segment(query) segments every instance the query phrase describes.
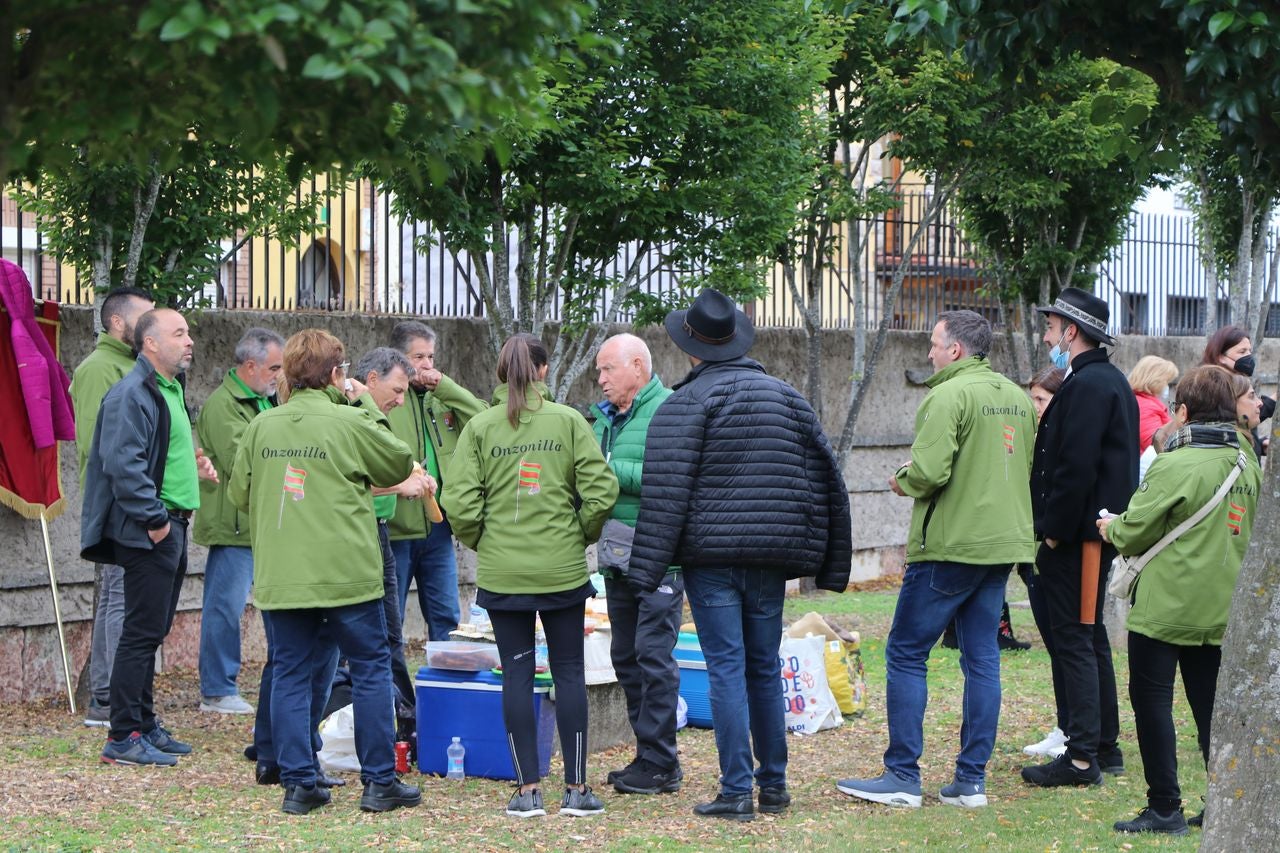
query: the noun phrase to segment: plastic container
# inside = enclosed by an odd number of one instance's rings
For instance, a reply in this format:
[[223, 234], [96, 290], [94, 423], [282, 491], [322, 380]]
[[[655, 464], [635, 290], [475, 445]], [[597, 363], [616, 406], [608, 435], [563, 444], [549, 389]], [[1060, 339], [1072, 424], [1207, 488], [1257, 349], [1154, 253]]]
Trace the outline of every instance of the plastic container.
[[[445, 776], [447, 772], [447, 749], [455, 736], [465, 743], [465, 771], [467, 776], [503, 780], [515, 780], [516, 776], [507, 741], [502, 712], [502, 679], [489, 672], [472, 673], [424, 668], [418, 670], [415, 681], [417, 704], [419, 770], [425, 774]], [[538, 775], [545, 778], [549, 771], [555, 727], [554, 710], [546, 695], [551, 684], [535, 682], [534, 699], [539, 760]]]
[[673, 654], [678, 665], [680, 678], [679, 694], [687, 703], [688, 725], [703, 728], [713, 728], [709, 696], [709, 685], [705, 661], [697, 635], [690, 633], [680, 633]]
[[446, 751], [447, 769], [446, 775], [447, 779], [460, 780], [465, 779], [464, 765], [465, 761], [465, 749], [459, 736], [454, 736], [451, 743]]
[[434, 669], [444, 669], [471, 672], [487, 671], [499, 665], [500, 659], [496, 644], [458, 641], [434, 641], [426, 643], [425, 649], [427, 666]]

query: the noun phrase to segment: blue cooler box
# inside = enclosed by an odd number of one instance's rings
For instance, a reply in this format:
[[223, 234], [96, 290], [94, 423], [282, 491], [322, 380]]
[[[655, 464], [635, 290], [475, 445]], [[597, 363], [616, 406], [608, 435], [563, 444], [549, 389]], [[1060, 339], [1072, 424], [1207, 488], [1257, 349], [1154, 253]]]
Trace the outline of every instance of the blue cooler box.
[[673, 653], [679, 668], [680, 679], [679, 694], [686, 702], [689, 725], [702, 728], [713, 728], [709, 696], [709, 689], [706, 665], [697, 635], [692, 633], [680, 633]]
[[[418, 762], [421, 773], [443, 776], [447, 773], [447, 750], [454, 737], [459, 737], [465, 749], [464, 768], [466, 776], [515, 781], [516, 776], [507, 741], [502, 711], [502, 679], [490, 672], [469, 672], [421, 667], [415, 680], [417, 712]], [[550, 687], [536, 684], [534, 690], [534, 709], [538, 722], [539, 775], [544, 777], [548, 774], [555, 725], [552, 705], [545, 697]]]

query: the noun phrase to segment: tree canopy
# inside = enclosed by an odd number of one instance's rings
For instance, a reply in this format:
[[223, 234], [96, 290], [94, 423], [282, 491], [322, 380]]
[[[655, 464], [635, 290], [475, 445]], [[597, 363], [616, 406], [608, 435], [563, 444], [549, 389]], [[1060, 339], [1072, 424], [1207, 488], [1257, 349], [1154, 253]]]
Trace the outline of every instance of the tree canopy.
[[1071, 53], [1105, 58], [1143, 72], [1155, 82], [1172, 118], [1200, 113], [1213, 121], [1232, 148], [1275, 150], [1280, 144], [1280, 14], [1271, 0], [1134, 0], [1119, 4], [1104, 0], [1048, 0], [1031, 4], [1009, 0], [889, 0], [896, 19], [888, 38], [927, 35], [948, 47], [963, 47], [967, 58], [981, 71], [998, 72], [1007, 79], [1027, 79]]
[[0, 177], [35, 176], [39, 168], [63, 166], [78, 157], [74, 146], [88, 145], [100, 163], [133, 159], [144, 163], [153, 151], [166, 150], [177, 160], [179, 144], [196, 138], [210, 143], [235, 144], [243, 158], [262, 162], [285, 153], [295, 178], [307, 167], [397, 158], [411, 139], [440, 135], [455, 128], [486, 129], [513, 115], [538, 108], [538, 64], [546, 53], [578, 47], [570, 37], [592, 5], [586, 0], [223, 0], [215, 5], [191, 0], [43, 0], [0, 5]]
[[[803, 0], [751, 0], [728, 5], [712, 0], [605, 0], [586, 30], [597, 38], [618, 45], [618, 50], [560, 60], [548, 68], [547, 91], [552, 120], [544, 127], [509, 124], [500, 141], [508, 153], [505, 163], [496, 150], [479, 163], [451, 155], [446, 180], [416, 188], [411, 167], [382, 172], [401, 212], [436, 224], [447, 249], [468, 254], [490, 319], [495, 347], [514, 330], [543, 334], [551, 305], [559, 304], [565, 322], [554, 331], [550, 385], [560, 395], [589, 364], [608, 324], [635, 308], [641, 322], [652, 320], [702, 285], [716, 285], [743, 300], [758, 295], [763, 276], [762, 256], [785, 235], [804, 187], [807, 152], [800, 140], [835, 47], [824, 22]], [[417, 166], [435, 154], [429, 141], [416, 149]], [[666, 291], [652, 294], [645, 285], [657, 276], [665, 278]]]

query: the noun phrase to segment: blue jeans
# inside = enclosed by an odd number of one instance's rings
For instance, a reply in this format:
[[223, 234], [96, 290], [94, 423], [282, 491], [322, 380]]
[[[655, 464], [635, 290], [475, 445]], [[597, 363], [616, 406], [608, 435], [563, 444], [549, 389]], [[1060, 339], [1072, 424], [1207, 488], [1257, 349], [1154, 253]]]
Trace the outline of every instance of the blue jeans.
[[449, 641], [449, 633], [457, 628], [460, 621], [456, 559], [450, 527], [447, 520], [432, 525], [430, 534], [422, 539], [392, 541], [392, 549], [396, 559], [400, 600], [400, 612], [402, 623], [406, 610], [410, 580], [416, 580], [419, 604], [428, 628], [428, 639], [434, 641]]
[[[388, 783], [394, 778], [394, 714], [389, 651], [381, 599], [339, 607], [274, 610], [263, 611], [270, 628], [273, 659], [271, 701], [271, 730], [283, 785], [315, 786], [316, 773], [311, 724], [320, 711], [312, 707], [316, 672], [340, 649], [347, 658], [352, 678], [352, 701], [355, 720], [355, 743], [363, 782]], [[328, 637], [322, 630], [327, 623]]]
[[[272, 639], [271, 623], [264, 610], [262, 614], [267, 646], [267, 659], [262, 671], [254, 727], [254, 745], [259, 768], [278, 768], [275, 746], [271, 727], [271, 718], [274, 657], [274, 643]], [[334, 676], [339, 660], [339, 651], [329, 638], [328, 625], [324, 624], [316, 642], [332, 648], [331, 654], [326, 658], [319, 656], [314, 660], [310, 687], [311, 695], [309, 712], [313, 754], [318, 754], [323, 744], [318, 730], [322, 722], [322, 715], [330, 696]], [[320, 770], [317, 759], [316, 768], [317, 775]]]
[[762, 788], [780, 788], [786, 785], [787, 748], [779, 650], [781, 639], [785, 577], [781, 571], [758, 569], [691, 569], [684, 571], [685, 587], [707, 666], [710, 702], [721, 775], [721, 794], [732, 796], [751, 795], [753, 775], [752, 750], [759, 765], [754, 774], [755, 783]]
[[252, 550], [247, 546], [210, 546], [205, 567], [199, 654], [199, 670], [201, 695], [209, 697], [238, 695], [237, 680], [241, 665], [241, 620], [253, 581], [253, 565]]
[[965, 679], [962, 704], [961, 748], [956, 761], [955, 779], [965, 782], [984, 782], [986, 766], [994, 746], [1001, 701], [1000, 662], [997, 633], [1010, 565], [983, 566], [948, 562], [924, 562], [907, 565], [885, 651], [886, 695], [890, 744], [884, 755], [884, 765], [901, 777], [917, 782], [921, 779], [918, 760], [923, 750], [923, 722], [927, 700], [927, 660], [949, 622], [955, 619], [961, 670]]

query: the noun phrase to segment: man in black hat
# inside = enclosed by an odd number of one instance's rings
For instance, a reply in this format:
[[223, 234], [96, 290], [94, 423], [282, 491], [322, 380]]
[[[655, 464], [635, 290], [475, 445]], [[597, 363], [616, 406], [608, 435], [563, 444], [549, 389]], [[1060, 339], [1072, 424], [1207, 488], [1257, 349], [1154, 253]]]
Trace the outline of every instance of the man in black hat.
[[791, 803], [786, 786], [787, 743], [778, 651], [781, 639], [783, 598], [787, 578], [815, 575], [817, 587], [842, 592], [847, 585], [851, 558], [851, 526], [848, 494], [831, 447], [811, 407], [795, 389], [766, 373], [761, 365], [745, 356], [755, 337], [751, 322], [724, 294], [706, 289], [687, 310], [672, 311], [664, 321], [670, 337], [689, 357], [694, 368], [653, 415], [648, 434], [638, 522], [627, 577], [634, 588], [647, 594], [661, 585], [670, 565], [680, 565], [707, 666], [710, 700], [720, 766], [720, 792], [714, 801], [694, 807], [697, 815], [747, 821], [754, 818], [753, 783], [758, 786], [760, 811], [778, 814]]
[[[1117, 552], [1109, 543], [1101, 543], [1095, 522], [1101, 509], [1122, 513], [1138, 484], [1138, 414], [1136, 400], [1123, 373], [1111, 364], [1102, 344], [1113, 347], [1117, 341], [1106, 332], [1110, 312], [1104, 301], [1077, 288], [1066, 288], [1051, 307], [1036, 309], [1047, 316], [1044, 343], [1051, 347], [1050, 359], [1068, 371], [1062, 386], [1043, 414], [1037, 435], [1031, 485], [1034, 525], [1040, 543], [1036, 560], [1065, 686], [1067, 752], [1045, 765], [1024, 767], [1023, 780], [1043, 787], [1101, 784], [1104, 773], [1123, 773], [1114, 669], [1103, 614], [1107, 567]], [[1100, 546], [1100, 564], [1092, 624], [1081, 618], [1083, 551]]]

